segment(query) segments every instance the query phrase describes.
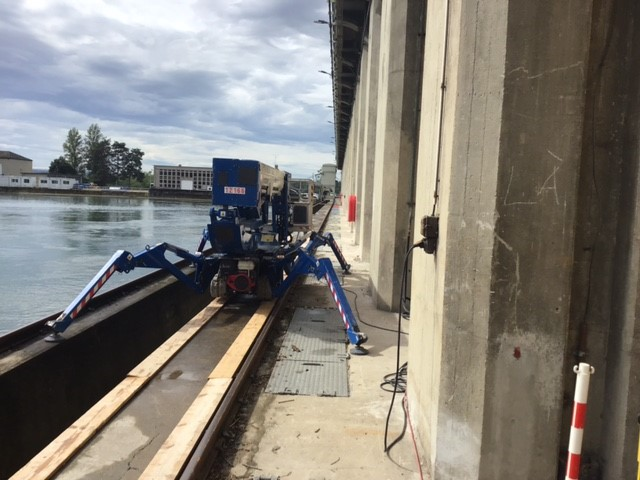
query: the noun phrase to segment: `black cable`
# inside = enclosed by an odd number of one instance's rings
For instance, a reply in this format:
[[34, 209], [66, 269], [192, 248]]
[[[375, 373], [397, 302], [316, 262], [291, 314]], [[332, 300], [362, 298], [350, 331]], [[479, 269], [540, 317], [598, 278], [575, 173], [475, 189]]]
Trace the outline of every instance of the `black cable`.
[[594, 204], [596, 208], [595, 235], [591, 245], [587, 249], [590, 253], [588, 262], [587, 281], [587, 289], [582, 317], [578, 326], [578, 337], [575, 357], [582, 362], [586, 361], [587, 353], [587, 334], [588, 318], [591, 304], [593, 271], [595, 254], [602, 227], [602, 220], [601, 203], [598, 185], [598, 179], [596, 171], [596, 109], [602, 86], [602, 79], [604, 67], [612, 42], [617, 11], [614, 3], [609, 13], [608, 26], [600, 58], [590, 79], [592, 83], [587, 91], [593, 95], [590, 107], [591, 121], [591, 177], [595, 198]]
[[[343, 291], [351, 293], [354, 297], [354, 307], [356, 314], [358, 323], [361, 323], [369, 327], [381, 330], [395, 333], [397, 330], [378, 326], [366, 322], [362, 320], [358, 309], [357, 302], [358, 294], [354, 291], [343, 287]], [[404, 335], [408, 335], [408, 332], [400, 332]]]
[[404, 393], [406, 391], [407, 377], [406, 379], [407, 372], [407, 368], [408, 364], [406, 361], [400, 368], [398, 373], [396, 372], [388, 374], [383, 377], [383, 381], [380, 385], [381, 389], [388, 392], [393, 392], [393, 389], [400, 393]]
[[[402, 439], [406, 430], [407, 421], [405, 413], [404, 418], [404, 424], [399, 436], [390, 443], [388, 443], [388, 429], [396, 395], [398, 389], [401, 366], [400, 365], [400, 350], [401, 330], [402, 310], [400, 307], [398, 314], [397, 341], [396, 367], [394, 384], [397, 388], [394, 388], [388, 413], [385, 421], [384, 444], [384, 452], [388, 454], [391, 448]], [[423, 240], [413, 245], [406, 253], [404, 261], [401, 285], [400, 300], [405, 297], [404, 286], [408, 268], [408, 260], [411, 253], [414, 249], [423, 245]]]
[[439, 198], [440, 169], [442, 153], [444, 117], [445, 109], [445, 96], [447, 84], [447, 78], [446, 73], [448, 49], [450, 18], [450, 2], [447, 0], [446, 5], [444, 43], [443, 51], [442, 74], [440, 89], [441, 89], [440, 96], [439, 127], [436, 160], [436, 173], [434, 191], [434, 199], [432, 211], [432, 215], [435, 215], [437, 205]]

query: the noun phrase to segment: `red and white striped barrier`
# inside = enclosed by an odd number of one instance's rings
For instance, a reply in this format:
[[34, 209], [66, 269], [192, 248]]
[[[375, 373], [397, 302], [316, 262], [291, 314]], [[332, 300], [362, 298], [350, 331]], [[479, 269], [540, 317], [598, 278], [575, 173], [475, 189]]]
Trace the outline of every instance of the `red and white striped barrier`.
[[574, 398], [574, 404], [571, 429], [569, 443], [567, 469], [565, 480], [579, 480], [582, 443], [586, 413], [587, 402], [590, 377], [594, 372], [594, 368], [586, 363], [581, 363], [573, 369], [577, 376]]

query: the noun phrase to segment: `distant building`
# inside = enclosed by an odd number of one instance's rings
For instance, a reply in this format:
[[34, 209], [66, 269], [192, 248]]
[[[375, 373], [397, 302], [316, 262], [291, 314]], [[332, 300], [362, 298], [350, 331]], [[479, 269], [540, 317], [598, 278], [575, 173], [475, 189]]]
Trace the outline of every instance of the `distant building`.
[[192, 167], [177, 165], [179, 166], [154, 166], [154, 187], [158, 189], [188, 190], [205, 191], [210, 191], [212, 184], [212, 167]]
[[35, 189], [40, 188], [63, 190], [72, 189], [74, 185], [79, 182], [75, 177], [50, 176], [47, 169], [33, 169], [33, 161], [30, 159], [9, 151], [0, 151], [0, 187], [29, 188]]
[[336, 164], [323, 164], [319, 173], [319, 182], [323, 193], [328, 189], [331, 193], [335, 193], [336, 187], [336, 176], [337, 168]]
[[30, 174], [33, 170], [33, 161], [30, 159], [9, 151], [0, 151], [0, 175], [15, 175]]
[[74, 188], [74, 185], [78, 184], [78, 179], [71, 177], [50, 176], [47, 174], [37, 174], [10, 175], [0, 175], [0, 187], [20, 188], [41, 189], [69, 190]]

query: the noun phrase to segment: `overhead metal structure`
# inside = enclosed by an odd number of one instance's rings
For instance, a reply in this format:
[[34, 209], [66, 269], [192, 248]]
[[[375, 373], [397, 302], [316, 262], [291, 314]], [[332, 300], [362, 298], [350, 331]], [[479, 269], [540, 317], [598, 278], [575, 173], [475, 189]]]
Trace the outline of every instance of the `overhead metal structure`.
[[336, 164], [338, 169], [342, 169], [344, 160], [358, 81], [360, 64], [363, 47], [367, 39], [369, 11], [371, 0], [328, 0], [332, 69], [334, 124], [335, 132]]

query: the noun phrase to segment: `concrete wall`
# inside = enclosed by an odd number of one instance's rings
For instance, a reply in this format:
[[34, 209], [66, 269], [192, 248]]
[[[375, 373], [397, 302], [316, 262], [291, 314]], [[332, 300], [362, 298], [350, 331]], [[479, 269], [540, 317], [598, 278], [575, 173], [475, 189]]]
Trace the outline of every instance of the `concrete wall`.
[[380, 51], [378, 77], [376, 137], [373, 184], [371, 235], [371, 281], [378, 307], [387, 310], [399, 309], [403, 261], [410, 239], [414, 182], [413, 174], [416, 157], [416, 127], [419, 96], [420, 47], [418, 36], [422, 27], [420, 12], [424, 3], [417, 0], [404, 0], [393, 2], [382, 2], [380, 38]]
[[[640, 39], [637, 24], [640, 17], [640, 5], [632, 1], [594, 2], [591, 38], [591, 56], [587, 71], [586, 109], [579, 200], [580, 209], [577, 224], [569, 338], [570, 346], [567, 352], [567, 365], [583, 360], [595, 366], [589, 402], [590, 413], [584, 438], [584, 452], [590, 478], [635, 478], [636, 458], [638, 427], [635, 419], [640, 411], [640, 391], [635, 370], [640, 366], [637, 319], [638, 267], [638, 176], [639, 146], [638, 131], [640, 59], [634, 53]], [[571, 413], [567, 407], [564, 413], [563, 432], [570, 421]], [[573, 386], [573, 378], [568, 378], [566, 389], [567, 395]]]
[[373, 205], [373, 183], [374, 179], [377, 111], [378, 80], [379, 72], [381, 13], [381, 0], [373, 0], [369, 15], [369, 36], [362, 66], [362, 75], [360, 95], [364, 95], [363, 142], [363, 161], [360, 173], [363, 185], [359, 213], [359, 222], [361, 222], [360, 235], [358, 242], [361, 247], [361, 259], [365, 262], [370, 262], [371, 242], [370, 234], [372, 227]]
[[[419, 28], [398, 28], [407, 3], [372, 3], [366, 65], [359, 87], [358, 127], [351, 124], [350, 145], [343, 172], [344, 185], [372, 186], [371, 223], [362, 218], [357, 241], [370, 238], [371, 283], [380, 309], [397, 308], [399, 257], [407, 250], [401, 239], [410, 232], [403, 223], [412, 217], [411, 204], [415, 202], [414, 232], [422, 216], [435, 213], [441, 221], [437, 254], [413, 251], [408, 388], [409, 406], [427, 470], [434, 479], [556, 478], [564, 475], [575, 376], [571, 367], [582, 360], [594, 366], [584, 446], [582, 479], [635, 477], [640, 389], [635, 371], [640, 365], [638, 296], [640, 261], [639, 161], [640, 59], [634, 52], [639, 40], [640, 4], [631, 0], [552, 1], [496, 0], [468, 2], [428, 1], [423, 68], [411, 68], [411, 40], [420, 44]], [[419, 134], [411, 133], [407, 120], [418, 109], [405, 98], [414, 75], [420, 76]], [[407, 157], [412, 144], [420, 146], [415, 175]], [[379, 64], [377, 80], [370, 73], [376, 60]], [[379, 8], [380, 30], [372, 27]], [[375, 143], [369, 134], [375, 116]], [[369, 203], [365, 196], [359, 206], [364, 212]], [[375, 158], [372, 166], [361, 158]], [[370, 87], [377, 82], [376, 96]]]

